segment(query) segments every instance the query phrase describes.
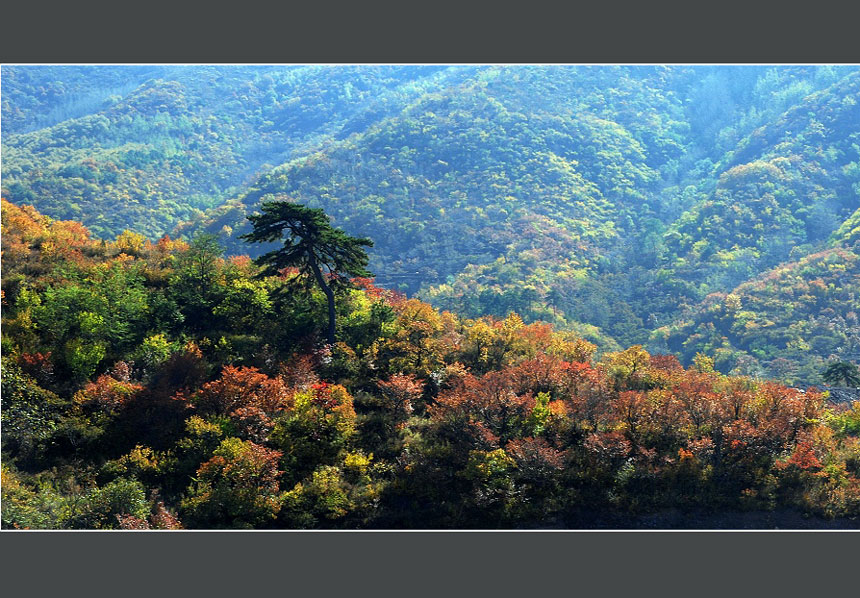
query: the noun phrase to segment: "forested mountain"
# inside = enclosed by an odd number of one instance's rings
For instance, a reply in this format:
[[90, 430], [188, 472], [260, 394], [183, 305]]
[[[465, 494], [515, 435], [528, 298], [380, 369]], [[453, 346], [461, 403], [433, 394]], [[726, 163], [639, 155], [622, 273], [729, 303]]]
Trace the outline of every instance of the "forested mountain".
[[735, 288], [730, 293], [714, 292], [693, 309], [691, 317], [660, 328], [653, 333], [651, 346], [659, 350], [676, 353], [689, 362], [699, 351], [713, 356], [719, 369], [737, 374], [775, 377], [792, 384], [821, 384], [826, 358], [833, 355], [849, 360], [860, 359], [860, 322], [857, 317], [860, 304], [860, 252], [855, 244], [851, 249], [830, 249], [808, 255], [797, 262], [784, 264]]
[[300, 153], [305, 146], [345, 135], [410, 100], [436, 81], [460, 75], [442, 67], [380, 67], [331, 69], [324, 67], [11, 67], [3, 68], [3, 195], [14, 201], [34, 204], [53, 217], [79, 219], [100, 236], [111, 238], [126, 228], [156, 238], [200, 210], [220, 204], [232, 191], [253, 180], [255, 174]]
[[[261, 199], [282, 198], [323, 209], [348, 233], [374, 239], [370, 265], [380, 286], [399, 290], [468, 317], [519, 313], [526, 322], [545, 321], [576, 332], [608, 352], [639, 343], [654, 351], [674, 351], [688, 364], [697, 351], [713, 352], [723, 373], [753, 364], [756, 374], [801, 384], [820, 383], [819, 365], [831, 359], [853, 359], [849, 320], [844, 334], [820, 322], [849, 317], [853, 277], [840, 282], [845, 306], [811, 303], [791, 313], [801, 319], [784, 338], [745, 342], [718, 328], [673, 340], [693, 327], [707, 327], [716, 294], [742, 296], [774, 271], [852, 253], [860, 198], [860, 71], [855, 67], [583, 66], [161, 67], [5, 67], [3, 74], [3, 194], [14, 203], [32, 204], [51, 217], [80, 220], [96, 235], [110, 240], [127, 228], [155, 240], [166, 231], [189, 239], [201, 231], [217, 234], [230, 255], [257, 251], [238, 240]], [[774, 285], [765, 285], [755, 300], [776, 306], [786, 299]], [[811, 284], [821, 273], [802, 266], [791, 285]]]
[[860, 68], [852, 66], [169, 66], [4, 67], [2, 71], [2, 527], [22, 529], [724, 527], [860, 526], [860, 279]]

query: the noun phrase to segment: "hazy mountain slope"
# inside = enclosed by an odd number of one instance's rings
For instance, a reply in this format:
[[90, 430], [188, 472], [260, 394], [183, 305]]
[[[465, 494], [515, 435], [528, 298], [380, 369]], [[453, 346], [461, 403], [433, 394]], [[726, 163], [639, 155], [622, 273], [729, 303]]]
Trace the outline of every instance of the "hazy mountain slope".
[[[126, 227], [156, 238], [199, 210], [217, 205], [260, 172], [337, 135], [361, 129], [388, 110], [397, 111], [439, 79], [456, 78], [470, 69], [448, 69], [441, 67], [168, 67], [130, 71], [135, 75], [123, 82], [124, 87], [115, 88], [115, 69], [102, 72], [85, 87], [81, 81], [88, 71], [69, 66], [70, 87], [80, 83], [83, 104], [74, 94], [44, 99], [35, 92], [49, 86], [61, 67], [44, 72], [34, 67], [4, 68], [4, 79], [3, 194], [12, 201], [32, 204], [51, 217], [79, 219], [99, 236], [112, 238]], [[13, 116], [30, 108], [40, 115], [22, 121]], [[35, 72], [45, 78], [23, 85], [20, 80]], [[51, 114], [68, 113], [75, 117], [54, 123]], [[53, 123], [46, 128], [17, 132], [37, 123]], [[13, 115], [6, 127], [6, 113]]]
[[824, 90], [805, 96], [802, 101], [743, 139], [714, 169], [721, 172], [713, 191], [706, 193], [670, 227], [664, 237], [665, 248], [652, 293], [663, 300], [665, 314], [674, 306], [679, 320], [652, 334], [651, 349], [675, 351], [688, 361], [699, 351], [716, 356], [722, 370], [755, 373], [798, 383], [820, 383], [822, 364], [829, 358], [857, 359], [858, 322], [857, 212], [860, 201], [860, 77], [855, 71]]
[[860, 323], [857, 316], [860, 299], [860, 245], [830, 249], [804, 257], [796, 262], [785, 264], [735, 288], [731, 293], [713, 293], [694, 309], [692, 317], [681, 322], [658, 329], [652, 336], [652, 349], [676, 352], [689, 362], [698, 351], [714, 356], [719, 369], [737, 374], [766, 376], [800, 384], [820, 384], [823, 367], [829, 359], [857, 360], [860, 356]]
[[169, 67], [128, 65], [124, 66], [3, 66], [0, 75], [2, 79], [2, 126], [4, 135], [26, 132], [45, 127], [94, 112], [108, 105], [111, 97], [125, 95], [149, 79], [161, 76]]
[[715, 190], [680, 217], [666, 236], [669, 267], [692, 285], [704, 283], [709, 289], [730, 287], [780, 262], [806, 253], [825, 240], [860, 203], [857, 187], [860, 177], [860, 73], [853, 73], [829, 88], [806, 97], [801, 104], [789, 110], [774, 121], [756, 130], [721, 161]]
[[831, 246], [842, 245], [847, 246], [860, 243], [860, 207], [854, 213], [845, 220], [835, 232], [831, 235], [829, 243]]

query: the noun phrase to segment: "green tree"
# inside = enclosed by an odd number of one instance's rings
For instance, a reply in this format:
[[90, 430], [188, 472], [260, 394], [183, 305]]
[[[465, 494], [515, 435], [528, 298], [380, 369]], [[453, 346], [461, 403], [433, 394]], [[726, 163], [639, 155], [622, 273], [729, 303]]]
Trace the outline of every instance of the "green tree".
[[330, 345], [335, 344], [335, 329], [336, 317], [334, 295], [331, 283], [340, 281], [343, 274], [364, 277], [372, 276], [366, 269], [368, 257], [363, 247], [373, 247], [371, 239], [351, 237], [341, 230], [332, 227], [325, 211], [283, 201], [264, 201], [261, 205], [262, 213], [248, 216], [253, 226], [253, 231], [240, 237], [249, 242], [275, 242], [283, 239], [283, 247], [268, 252], [256, 259], [256, 263], [264, 267], [260, 276], [272, 276], [287, 268], [298, 268], [300, 275], [293, 280], [306, 285], [313, 279], [326, 296], [328, 305], [328, 320], [327, 340]]
[[825, 381], [831, 385], [835, 385], [842, 380], [845, 386], [854, 387], [860, 386], [860, 369], [852, 363], [847, 361], [838, 361], [829, 364], [825, 369], [822, 375]]
[[240, 527], [250, 528], [262, 526], [272, 521], [280, 509], [282, 498], [278, 481], [281, 473], [278, 469], [278, 460], [282, 453], [251, 442], [232, 437], [223, 440], [213, 454], [212, 458], [201, 465], [181, 504], [190, 521], [209, 527]]
[[188, 325], [199, 330], [204, 330], [213, 323], [213, 308], [219, 304], [224, 292], [223, 284], [221, 280], [219, 259], [223, 252], [216, 235], [206, 234], [198, 234], [191, 242], [188, 250], [178, 255], [174, 277], [171, 281], [172, 296], [181, 307]]
[[146, 498], [145, 487], [138, 480], [119, 478], [103, 486], [92, 488], [84, 495], [80, 510], [70, 521], [70, 527], [75, 528], [98, 529], [112, 529], [117, 527], [121, 517], [129, 515], [140, 520], [145, 520], [150, 512], [150, 505]]

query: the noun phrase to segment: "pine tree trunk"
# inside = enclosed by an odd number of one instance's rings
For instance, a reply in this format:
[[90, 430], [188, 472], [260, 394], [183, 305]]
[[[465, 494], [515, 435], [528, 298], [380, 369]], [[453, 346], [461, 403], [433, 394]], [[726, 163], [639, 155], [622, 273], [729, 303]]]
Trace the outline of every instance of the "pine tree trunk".
[[311, 257], [310, 264], [318, 284], [326, 295], [328, 304], [328, 320], [327, 341], [329, 345], [334, 345], [335, 341], [335, 333], [336, 317], [334, 295], [332, 290], [325, 280], [315, 260]]

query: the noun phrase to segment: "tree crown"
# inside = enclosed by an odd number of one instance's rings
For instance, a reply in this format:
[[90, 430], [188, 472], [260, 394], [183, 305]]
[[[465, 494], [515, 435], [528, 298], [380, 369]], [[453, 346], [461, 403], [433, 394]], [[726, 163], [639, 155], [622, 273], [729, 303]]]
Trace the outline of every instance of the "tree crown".
[[272, 242], [283, 240], [283, 246], [260, 256], [254, 261], [263, 267], [262, 276], [275, 275], [284, 268], [297, 267], [302, 275], [312, 275], [314, 267], [325, 268], [332, 275], [346, 274], [352, 276], [368, 277], [373, 275], [365, 269], [369, 259], [363, 247], [373, 247], [371, 239], [348, 236], [343, 230], [332, 227], [324, 210], [282, 201], [266, 201], [261, 204], [261, 213], [248, 216], [254, 230], [240, 237], [250, 242]]

